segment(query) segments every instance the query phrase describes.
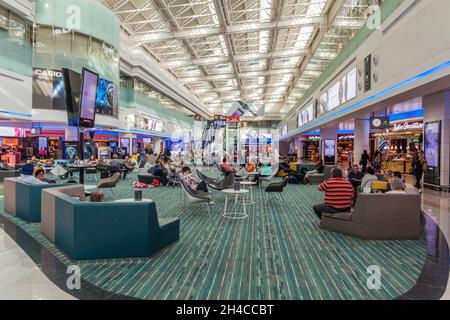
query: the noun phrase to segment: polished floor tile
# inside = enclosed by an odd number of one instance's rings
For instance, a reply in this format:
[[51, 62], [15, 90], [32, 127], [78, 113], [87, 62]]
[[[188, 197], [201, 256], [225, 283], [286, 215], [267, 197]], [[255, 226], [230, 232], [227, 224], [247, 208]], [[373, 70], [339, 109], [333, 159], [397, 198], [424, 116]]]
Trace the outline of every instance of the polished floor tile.
[[54, 284], [43, 274], [39, 268], [23, 250], [0, 228], [0, 300], [61, 300], [74, 299], [71, 295], [67, 294]]

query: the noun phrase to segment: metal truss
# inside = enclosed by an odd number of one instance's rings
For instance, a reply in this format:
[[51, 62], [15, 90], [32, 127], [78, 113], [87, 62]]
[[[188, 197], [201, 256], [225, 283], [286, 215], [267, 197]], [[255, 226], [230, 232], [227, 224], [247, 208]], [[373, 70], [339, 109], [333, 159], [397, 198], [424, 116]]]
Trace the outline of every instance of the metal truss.
[[157, 61], [160, 67], [172, 73], [178, 81], [197, 96], [207, 107], [210, 114], [221, 113], [225, 102], [240, 100], [247, 102], [259, 101], [265, 104], [267, 112], [281, 116], [288, 112], [356, 34], [367, 20], [369, 7], [379, 4], [379, 0], [97, 0], [117, 15], [121, 22], [126, 44], [132, 48], [142, 47]]

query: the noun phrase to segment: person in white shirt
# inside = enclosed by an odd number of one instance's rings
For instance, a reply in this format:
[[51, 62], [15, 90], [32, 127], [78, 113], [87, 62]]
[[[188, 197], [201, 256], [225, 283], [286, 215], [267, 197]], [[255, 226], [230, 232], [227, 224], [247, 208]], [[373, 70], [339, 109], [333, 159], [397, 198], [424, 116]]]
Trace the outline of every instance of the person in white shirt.
[[33, 164], [26, 164], [22, 169], [22, 174], [18, 179], [18, 181], [27, 183], [28, 184], [40, 185], [41, 184], [48, 184], [47, 182], [43, 181], [40, 180], [33, 175], [34, 171], [34, 167]]
[[371, 187], [372, 180], [373, 181], [377, 181], [378, 179], [378, 178], [375, 174], [375, 172], [373, 168], [369, 167], [368, 169], [367, 167], [367, 173], [363, 178], [361, 183], [361, 187], [363, 188], [367, 188]]
[[397, 178], [394, 178], [390, 183], [391, 191], [387, 192], [389, 194], [403, 194], [407, 193], [402, 189], [404, 188], [404, 184], [402, 180]]

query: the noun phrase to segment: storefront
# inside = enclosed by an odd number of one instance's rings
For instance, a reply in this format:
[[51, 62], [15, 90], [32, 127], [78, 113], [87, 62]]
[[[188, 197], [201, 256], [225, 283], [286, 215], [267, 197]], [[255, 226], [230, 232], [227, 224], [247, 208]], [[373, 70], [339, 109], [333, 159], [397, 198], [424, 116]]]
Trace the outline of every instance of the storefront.
[[0, 151], [1, 155], [1, 162], [6, 163], [11, 166], [15, 166], [16, 164], [20, 164], [24, 155], [24, 128], [4, 127], [0, 127], [0, 141], [1, 147]]
[[352, 134], [338, 134], [337, 150], [338, 154], [338, 162], [352, 162], [354, 146], [354, 135]]
[[382, 155], [382, 170], [394, 172], [397, 171], [407, 174], [411, 172], [413, 155], [416, 150], [422, 150], [423, 136], [423, 121], [404, 121], [402, 122], [392, 123], [390, 128], [384, 132], [372, 134], [371, 138], [372, 142], [377, 149], [381, 151]]
[[312, 135], [314, 136], [308, 136], [308, 140], [304, 142], [304, 151], [303, 149], [304, 154], [303, 157], [305, 161], [309, 161], [314, 162], [318, 161], [318, 160], [320, 156], [319, 149], [320, 151], [320, 136]]

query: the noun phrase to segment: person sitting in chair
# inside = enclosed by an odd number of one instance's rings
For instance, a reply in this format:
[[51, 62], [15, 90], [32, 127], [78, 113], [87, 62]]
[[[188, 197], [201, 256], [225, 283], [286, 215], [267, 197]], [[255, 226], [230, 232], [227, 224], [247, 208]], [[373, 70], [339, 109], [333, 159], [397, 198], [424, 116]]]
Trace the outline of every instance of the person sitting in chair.
[[203, 181], [199, 182], [197, 178], [193, 175], [190, 168], [186, 166], [182, 168], [182, 173], [181, 177], [192, 190], [197, 190], [201, 191], [208, 192], [207, 184]]
[[33, 175], [34, 171], [34, 165], [30, 163], [30, 164], [25, 165], [22, 169], [22, 174], [18, 179], [19, 181], [24, 182], [30, 184], [38, 185], [43, 184], [47, 184], [47, 182], [43, 181], [42, 181], [35, 176]]
[[316, 164], [314, 170], [309, 171], [305, 174], [304, 181], [305, 184], [309, 184], [309, 176], [315, 174], [320, 174], [324, 172], [325, 165], [324, 167], [323, 161], [321, 158]]
[[160, 160], [158, 160], [155, 165], [155, 166], [149, 169], [148, 173], [152, 174], [155, 178], [161, 182], [161, 184], [166, 185], [168, 181], [167, 178], [167, 174], [164, 169]]
[[355, 165], [357, 164], [353, 165], [352, 170], [349, 172], [348, 179], [352, 184], [354, 188], [356, 188], [360, 186], [364, 175], [360, 169], [359, 165]]
[[341, 169], [335, 168], [332, 172], [332, 178], [324, 182], [320, 185], [318, 189], [325, 192], [325, 204], [314, 205], [313, 209], [317, 216], [321, 219], [323, 213], [329, 213], [333, 214], [343, 212], [350, 212], [352, 204], [352, 200], [354, 192], [352, 184], [347, 180], [343, 178], [343, 174]]
[[402, 180], [397, 178], [394, 178], [389, 182], [390, 188], [391, 191], [388, 191], [387, 194], [403, 194], [407, 193], [404, 191], [404, 184]]
[[35, 178], [44, 183], [52, 184], [56, 184], [56, 181], [50, 180], [45, 179], [45, 171], [43, 169], [39, 169], [34, 172]]

